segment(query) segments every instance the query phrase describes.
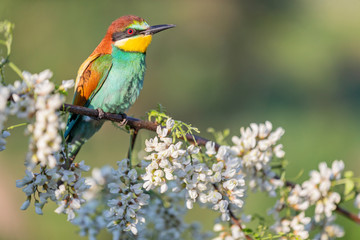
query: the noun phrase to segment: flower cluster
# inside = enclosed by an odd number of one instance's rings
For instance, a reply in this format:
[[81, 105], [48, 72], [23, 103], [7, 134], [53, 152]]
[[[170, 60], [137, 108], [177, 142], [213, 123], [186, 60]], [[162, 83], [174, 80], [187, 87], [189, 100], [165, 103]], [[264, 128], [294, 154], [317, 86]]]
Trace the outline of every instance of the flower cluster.
[[75, 216], [75, 211], [79, 209], [84, 201], [82, 197], [83, 193], [90, 187], [85, 183], [85, 179], [81, 175], [83, 171], [88, 171], [89, 167], [85, 165], [83, 161], [79, 163], [73, 163], [67, 170], [57, 161], [58, 164], [52, 168], [46, 167], [41, 167], [39, 172], [35, 173], [29, 170], [26, 170], [26, 175], [23, 179], [15, 181], [18, 188], [22, 188], [27, 197], [27, 199], [21, 207], [22, 210], [26, 210], [30, 204], [32, 197], [34, 200], [35, 210], [37, 214], [42, 215], [42, 209], [49, 199], [55, 202], [59, 205], [55, 212], [58, 213], [66, 213], [70, 222]]
[[276, 189], [283, 186], [283, 182], [275, 177], [276, 175], [272, 170], [270, 164], [274, 156], [280, 159], [284, 157], [285, 153], [282, 149], [283, 145], [277, 143], [284, 133], [284, 129], [278, 128], [274, 131], [272, 131], [272, 125], [269, 121], [259, 124], [252, 123], [249, 127], [240, 129], [241, 137], [235, 136], [231, 138], [234, 144], [231, 148], [240, 159], [240, 160], [244, 174], [249, 181], [250, 188], [254, 190], [258, 188], [263, 191], [268, 192], [270, 196], [276, 196]]
[[82, 236], [88, 236], [90, 240], [95, 240], [100, 230], [105, 229], [108, 223], [105, 218], [103, 210], [108, 207], [106, 205], [107, 201], [111, 199], [109, 190], [106, 187], [108, 183], [113, 181], [112, 174], [113, 169], [109, 166], [105, 166], [100, 169], [96, 168], [92, 170], [92, 176], [85, 179], [86, 184], [90, 185], [90, 188], [84, 192], [83, 197], [86, 201], [84, 205], [78, 210], [76, 218], [71, 221], [73, 224], [79, 226], [80, 230], [79, 234]]
[[[321, 227], [322, 231], [317, 239], [331, 239], [343, 236], [344, 232], [339, 226], [333, 223], [335, 219], [333, 213], [341, 199], [340, 194], [331, 190], [331, 182], [341, 178], [341, 174], [344, 168], [344, 163], [341, 161], [334, 161], [330, 169], [324, 162], [319, 164], [319, 171], [314, 170], [310, 172], [310, 179], [302, 183], [302, 185], [295, 185], [290, 192], [286, 200], [285, 199], [279, 200], [275, 206], [270, 212], [274, 215], [276, 222], [273, 226], [273, 229], [277, 232], [287, 233], [291, 232], [302, 238], [307, 238], [310, 230], [318, 226]], [[279, 212], [287, 207], [294, 210], [295, 216], [291, 216], [292, 220], [279, 217]], [[314, 217], [305, 217], [305, 212], [310, 206], [315, 206]]]
[[301, 239], [308, 239], [309, 237], [309, 231], [311, 226], [310, 223], [311, 219], [310, 217], [306, 217], [304, 212], [301, 212], [301, 213], [297, 215], [290, 218], [278, 218], [274, 225], [271, 226], [271, 229], [278, 233], [284, 234], [285, 235], [279, 239], [288, 239], [287, 233], [288, 234], [290, 233], [297, 237]]
[[118, 162], [118, 169], [113, 169], [106, 166], [99, 170], [97, 169], [93, 171], [93, 177], [86, 180], [92, 186], [84, 195], [87, 202], [78, 212], [78, 216], [74, 219], [73, 224], [78, 225], [81, 229], [81, 234], [84, 235], [88, 234], [91, 239], [94, 239], [100, 230], [105, 227], [112, 233], [115, 239], [119, 239], [123, 232], [130, 231], [134, 234], [137, 234], [137, 223], [145, 221], [140, 211], [143, 206], [148, 204], [149, 199], [149, 195], [144, 193], [142, 189], [142, 183], [139, 183], [137, 173], [135, 169], [129, 169], [128, 165], [129, 163], [128, 158]]
[[[215, 240], [243, 240], [247, 239], [245, 234], [242, 229], [246, 227], [245, 226], [244, 224], [241, 224], [241, 229], [239, 225], [233, 224], [228, 228], [224, 227], [222, 224], [218, 223], [216, 223], [213, 228], [214, 232], [218, 232], [218, 236], [212, 239]], [[241, 221], [242, 223], [249, 222], [251, 218], [251, 217], [244, 215], [241, 217]]]
[[318, 222], [324, 217], [331, 218], [332, 212], [336, 209], [336, 205], [340, 202], [341, 198], [339, 193], [331, 191], [331, 181], [339, 179], [344, 168], [344, 164], [343, 161], [334, 161], [331, 168], [328, 168], [325, 162], [319, 164], [319, 171], [314, 170], [310, 172], [310, 179], [306, 181], [302, 184], [302, 190], [300, 193], [304, 203], [309, 202], [310, 206], [315, 204], [315, 221]]
[[200, 225], [196, 223], [189, 224], [184, 222], [184, 215], [186, 214], [186, 210], [175, 200], [182, 198], [176, 193], [171, 193], [166, 195], [173, 201], [174, 200], [176, 201], [171, 203], [171, 205], [166, 207], [163, 201], [158, 198], [153, 199], [148, 207], [144, 208], [146, 223], [142, 225], [142, 229], [139, 233], [138, 239], [156, 239], [163, 240], [172, 239], [176, 240], [185, 239], [193, 239], [198, 240], [207, 239], [210, 237], [210, 233], [202, 233], [200, 230]]
[[[59, 129], [65, 129], [65, 123], [60, 119], [58, 110], [64, 101], [64, 97], [59, 93], [54, 93], [55, 89], [55, 85], [48, 80], [52, 77], [52, 72], [45, 70], [39, 74], [32, 75], [26, 72], [23, 74], [26, 83], [33, 86], [34, 99], [28, 99], [33, 103], [26, 106], [24, 114], [28, 115], [35, 115], [35, 121], [31, 124], [28, 125], [28, 131], [31, 135], [27, 160], [30, 165], [35, 165], [39, 162], [41, 166], [47, 165], [51, 168], [56, 166], [56, 160], [54, 157], [54, 153], [58, 152], [61, 148], [62, 137], [58, 133]], [[60, 88], [67, 88], [72, 86], [65, 81]], [[19, 102], [24, 104], [24, 100]], [[29, 98], [29, 95], [24, 95], [28, 98]]]
[[[7, 119], [7, 115], [16, 115], [19, 119], [23, 119], [30, 122], [27, 129], [27, 133], [31, 135], [29, 146], [29, 151], [27, 155], [27, 164], [29, 168], [34, 168], [39, 162], [42, 167], [47, 166], [51, 168], [56, 167], [56, 161], [54, 154], [61, 149], [61, 143], [62, 139], [58, 132], [65, 127], [65, 124], [59, 116], [58, 109], [64, 101], [64, 97], [55, 89], [55, 85], [49, 80], [52, 76], [51, 71], [46, 70], [38, 74], [31, 74], [28, 72], [23, 72], [23, 81], [15, 81], [14, 84], [5, 86], [0, 85], [0, 132], [2, 132], [0, 139], [0, 148], [5, 149], [5, 142], [4, 138], [10, 134], [4, 131], [4, 123]], [[58, 89], [67, 89], [73, 86], [73, 80], [63, 81], [63, 83]]]
[[246, 237], [242, 230], [241, 230], [239, 226], [235, 225], [231, 225], [230, 230], [231, 231], [226, 231], [224, 227], [222, 225], [218, 224], [216, 224], [213, 229], [215, 232], [219, 232], [219, 237], [218, 235], [215, 239], [214, 237], [213, 240], [242, 240], [246, 239]]
[[[192, 145], [183, 150], [181, 142], [173, 143], [173, 140], [167, 136], [171, 131], [174, 124], [172, 119], [168, 119], [164, 128], [158, 125], [157, 132], [157, 136], [145, 142], [146, 146], [145, 151], [150, 153], [145, 159], [151, 161], [146, 168], [146, 172], [142, 177], [144, 181], [144, 188], [149, 190], [159, 186], [161, 194], [168, 190], [168, 181], [174, 180], [177, 184], [171, 191], [185, 191], [185, 201], [188, 209], [193, 208], [193, 204], [198, 200], [203, 204], [210, 203], [213, 209], [221, 212], [223, 221], [229, 221], [229, 202], [241, 208], [243, 204], [244, 189], [245, 181], [240, 173], [240, 164], [239, 159], [229, 147], [221, 147], [217, 154], [214, 148], [214, 143], [209, 142], [206, 153], [207, 157], [212, 157], [215, 153], [217, 158], [210, 161], [204, 160], [204, 156], [199, 155], [200, 148]], [[211, 164], [211, 169], [207, 166]]]
[[[207, 195], [213, 198], [209, 201], [212, 201], [218, 197], [218, 202], [212, 207], [216, 210], [219, 209], [222, 214], [222, 220], [230, 220], [228, 208], [229, 203], [230, 203], [240, 209], [242, 208], [244, 203], [243, 199], [245, 195], [245, 183], [244, 176], [241, 172], [241, 159], [237, 157], [236, 153], [230, 147], [226, 146], [220, 146], [219, 150], [217, 151], [215, 157], [217, 162], [212, 165], [212, 175], [210, 175], [210, 182], [217, 188], [217, 192], [211, 192]], [[212, 148], [213, 144], [211, 143], [206, 145], [207, 154], [215, 153]], [[221, 194], [219, 195], [220, 192], [223, 195], [227, 196], [227, 199], [220, 198]], [[209, 157], [212, 155], [208, 155]]]

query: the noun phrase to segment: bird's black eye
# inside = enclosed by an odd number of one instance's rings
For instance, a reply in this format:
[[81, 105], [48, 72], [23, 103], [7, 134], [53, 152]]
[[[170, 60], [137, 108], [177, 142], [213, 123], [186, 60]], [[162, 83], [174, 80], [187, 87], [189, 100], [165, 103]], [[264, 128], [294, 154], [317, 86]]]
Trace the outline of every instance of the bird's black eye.
[[130, 28], [128, 29], [127, 30], [127, 34], [131, 35], [135, 33], [135, 30]]

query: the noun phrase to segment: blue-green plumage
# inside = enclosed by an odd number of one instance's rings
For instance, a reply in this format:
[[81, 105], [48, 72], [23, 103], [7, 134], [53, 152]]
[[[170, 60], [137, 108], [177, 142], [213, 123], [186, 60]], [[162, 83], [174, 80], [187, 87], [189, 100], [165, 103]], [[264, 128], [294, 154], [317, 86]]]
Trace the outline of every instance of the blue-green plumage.
[[[102, 75], [96, 89], [86, 102], [85, 106], [89, 108], [96, 109], [101, 108], [104, 112], [119, 113], [126, 112], [135, 102], [142, 88], [145, 70], [145, 53], [135, 52], [126, 52], [112, 45], [112, 53], [99, 57], [92, 63], [91, 67], [93, 71], [100, 72]], [[65, 135], [67, 142], [71, 144], [73, 148], [69, 155], [71, 156], [76, 155], [83, 143], [87, 141], [92, 135], [100, 129], [104, 122], [103, 120], [99, 120], [84, 116], [75, 115], [70, 115]]]
[[107, 77], [98, 93], [96, 93], [90, 101], [89, 108], [93, 108], [95, 109], [100, 108], [106, 112], [118, 113], [127, 111], [137, 98], [143, 85], [143, 81], [145, 70], [145, 54], [141, 53], [123, 51], [113, 46], [112, 59], [112, 66]]

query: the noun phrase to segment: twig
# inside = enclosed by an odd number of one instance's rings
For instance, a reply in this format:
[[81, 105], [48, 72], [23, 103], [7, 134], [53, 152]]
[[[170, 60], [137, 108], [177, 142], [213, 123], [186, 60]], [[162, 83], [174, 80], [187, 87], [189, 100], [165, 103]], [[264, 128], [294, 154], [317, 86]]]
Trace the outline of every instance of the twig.
[[[63, 104], [59, 111], [65, 111], [81, 115], [84, 115], [95, 118], [99, 118], [99, 112], [95, 109], [91, 109], [84, 107], [68, 104]], [[126, 118], [127, 122], [126, 125], [135, 130], [146, 129], [152, 131], [156, 131], [158, 124], [153, 122], [143, 120], [127, 116]], [[103, 114], [100, 119], [123, 123], [124, 117], [122, 114], [104, 113]], [[210, 140], [208, 140], [199, 136], [194, 135], [186, 134], [186, 140], [194, 144], [196, 140], [196, 144], [203, 146]], [[220, 145], [216, 144], [215, 147], [218, 149]]]
[[338, 205], [337, 206], [336, 211], [345, 217], [353, 221], [358, 224], [360, 224], [360, 219], [358, 215], [354, 214], [343, 208]]
[[[91, 117], [98, 118], [100, 113], [97, 110], [79, 106], [68, 104], [64, 104], [60, 109], [60, 111], [65, 111], [77, 114], [84, 115]], [[135, 130], [146, 129], [152, 131], [156, 131], [158, 124], [152, 122], [139, 119], [127, 116], [126, 118], [127, 122], [126, 125]], [[338, 205], [335, 211], [358, 224], [360, 224], [360, 217], [354, 214], [343, 208]], [[209, 140], [199, 136], [187, 134], [186, 138], [189, 142], [194, 143], [196, 142], [199, 146], [204, 146]], [[121, 114], [104, 113], [104, 116], [102, 116], [102, 119], [111, 121], [116, 122], [123, 122], [124, 116]], [[285, 183], [287, 187], [294, 187], [296, 184], [287, 180]], [[235, 218], [240, 225], [239, 221], [230, 210], [230, 215], [236, 225], [240, 226], [235, 222]], [[219, 144], [215, 143], [216, 150], [218, 150], [220, 146]], [[276, 178], [280, 178], [277, 175]]]

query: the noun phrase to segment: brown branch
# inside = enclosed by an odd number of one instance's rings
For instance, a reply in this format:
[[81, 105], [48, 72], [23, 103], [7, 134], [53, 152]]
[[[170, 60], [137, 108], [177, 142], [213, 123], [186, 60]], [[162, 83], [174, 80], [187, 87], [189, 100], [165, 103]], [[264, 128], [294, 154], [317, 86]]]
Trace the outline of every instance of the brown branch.
[[[85, 107], [77, 106], [69, 104], [64, 104], [60, 109], [60, 111], [65, 111], [77, 114], [84, 115], [95, 118], [100, 119], [107, 120], [115, 122], [123, 123], [125, 119], [127, 120], [126, 125], [133, 129], [138, 131], [141, 129], [146, 129], [152, 131], [156, 131], [158, 124], [153, 122], [143, 120], [127, 116], [120, 114], [104, 113], [94, 109], [90, 109]], [[354, 214], [343, 208], [338, 205], [335, 211], [358, 224], [360, 224], [360, 217]], [[200, 146], [204, 146], [209, 140], [199, 136], [187, 134], [186, 139], [190, 142], [195, 143]], [[230, 210], [230, 216], [235, 224], [241, 228], [241, 225], [239, 221]], [[294, 187], [296, 184], [287, 180], [285, 183], [287, 187]], [[221, 146], [215, 142], [215, 147], [217, 150]]]
[[337, 206], [336, 211], [340, 214], [349, 219], [355, 222], [355, 223], [360, 224], [360, 219], [358, 215], [354, 214], [343, 208], [338, 205]]
[[[144, 129], [152, 131], [156, 131], [158, 124], [150, 121], [147, 121], [127, 116], [123, 114], [117, 114], [101, 112], [97, 110], [79, 106], [68, 104], [63, 104], [59, 111], [65, 111], [81, 115], [84, 115], [98, 119], [109, 120], [109, 121], [123, 123], [126, 119], [126, 125], [135, 130], [139, 131], [140, 129]], [[187, 134], [186, 137], [187, 141], [192, 142], [190, 143], [195, 143], [201, 146], [205, 146], [205, 145], [208, 140], [199, 136]], [[216, 143], [216, 148], [220, 147]]]

